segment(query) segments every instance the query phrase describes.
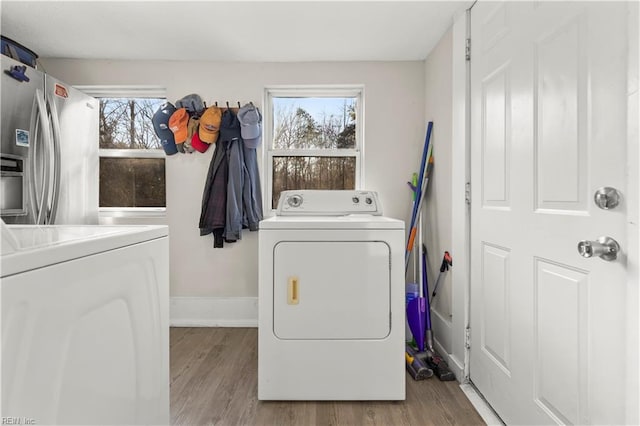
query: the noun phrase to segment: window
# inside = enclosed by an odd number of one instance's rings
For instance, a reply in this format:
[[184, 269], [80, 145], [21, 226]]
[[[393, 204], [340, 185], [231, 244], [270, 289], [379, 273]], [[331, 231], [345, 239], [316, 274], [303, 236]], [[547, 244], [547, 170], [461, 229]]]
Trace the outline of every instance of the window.
[[285, 190], [300, 189], [358, 189], [360, 184], [362, 145], [362, 87], [313, 88], [269, 88], [266, 93], [267, 107], [265, 122], [265, 140], [270, 142], [267, 148], [267, 199], [271, 199], [271, 208], [275, 210], [281, 192]]
[[80, 87], [83, 91], [95, 97], [100, 101], [99, 116], [99, 152], [100, 158], [99, 185], [99, 205], [101, 212], [164, 212], [166, 205], [165, 176], [165, 156], [159, 140], [155, 134], [151, 120], [153, 115], [162, 103], [166, 101], [164, 89], [154, 88]]

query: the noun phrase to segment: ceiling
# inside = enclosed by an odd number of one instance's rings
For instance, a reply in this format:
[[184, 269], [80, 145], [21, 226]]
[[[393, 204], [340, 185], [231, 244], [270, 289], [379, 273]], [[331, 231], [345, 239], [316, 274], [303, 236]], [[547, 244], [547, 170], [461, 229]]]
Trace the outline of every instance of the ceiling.
[[424, 59], [453, 21], [453, 17], [471, 5], [472, 1], [178, 1], [48, 1], [2, 0], [0, 7], [2, 35], [13, 39], [34, 51], [42, 58], [74, 58], [144, 60], [287, 62], [310, 61], [392, 61]]

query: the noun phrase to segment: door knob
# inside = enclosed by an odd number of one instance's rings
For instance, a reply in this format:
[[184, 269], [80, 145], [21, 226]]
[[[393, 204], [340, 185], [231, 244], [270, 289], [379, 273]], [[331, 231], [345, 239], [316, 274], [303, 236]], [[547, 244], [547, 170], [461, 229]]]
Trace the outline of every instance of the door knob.
[[619, 244], [612, 237], [604, 236], [595, 241], [583, 240], [578, 243], [578, 251], [582, 257], [589, 258], [597, 256], [607, 261], [611, 261], [615, 260], [620, 249]]
[[620, 195], [618, 191], [614, 188], [610, 187], [605, 187], [598, 189], [594, 195], [594, 201], [597, 206], [602, 209], [607, 210], [615, 208], [619, 203], [620, 199]]

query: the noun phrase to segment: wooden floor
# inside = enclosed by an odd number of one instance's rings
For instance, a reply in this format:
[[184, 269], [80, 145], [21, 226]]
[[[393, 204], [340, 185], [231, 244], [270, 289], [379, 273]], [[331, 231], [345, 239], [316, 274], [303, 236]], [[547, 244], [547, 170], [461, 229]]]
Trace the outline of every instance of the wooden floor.
[[435, 377], [417, 382], [407, 376], [406, 402], [262, 402], [257, 400], [257, 328], [170, 328], [171, 424], [193, 425], [375, 425], [484, 425], [481, 418], [461, 391], [457, 382], [441, 382]]

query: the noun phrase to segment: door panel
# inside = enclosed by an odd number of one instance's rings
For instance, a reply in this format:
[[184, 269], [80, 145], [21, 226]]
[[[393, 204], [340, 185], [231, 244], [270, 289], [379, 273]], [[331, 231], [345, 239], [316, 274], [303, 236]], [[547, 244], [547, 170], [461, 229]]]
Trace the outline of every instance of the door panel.
[[[624, 194], [626, 190], [627, 44], [627, 3], [531, 2], [477, 2], [472, 9], [471, 18], [471, 172], [472, 176], [471, 239], [471, 329], [470, 375], [473, 382], [507, 424], [580, 424], [625, 423], [625, 389], [619, 383], [626, 373], [624, 363], [612, 361], [612, 354], [625, 354], [626, 229], [624, 203], [611, 210], [599, 209], [592, 200], [599, 187], [612, 186]], [[603, 235], [615, 238], [623, 249], [615, 261], [581, 257], [576, 248], [580, 240], [595, 240]]]
[[359, 242], [355, 241], [285, 241], [277, 244], [274, 249], [273, 313], [274, 333], [280, 339], [383, 339], [390, 334], [390, 248], [386, 243], [378, 241]]
[[47, 101], [51, 110], [53, 129], [59, 144], [59, 187], [54, 224], [98, 224], [99, 167], [99, 125], [98, 121], [99, 101], [74, 88], [47, 75], [46, 80]]
[[509, 208], [509, 201], [510, 137], [507, 131], [510, 127], [511, 116], [510, 112], [509, 75], [509, 64], [503, 64], [482, 82], [483, 123], [482, 152], [483, 171], [482, 182], [483, 207], [496, 207]]
[[495, 365], [503, 370], [505, 374], [510, 375], [509, 367], [510, 359], [509, 304], [508, 305], [510, 287], [509, 282], [509, 250], [484, 243], [482, 257], [482, 278], [483, 304], [487, 311], [482, 315], [483, 321], [481, 330], [482, 348]]
[[586, 134], [587, 104], [586, 67], [584, 47], [585, 39], [584, 23], [585, 15], [581, 14], [567, 22], [563, 22], [549, 33], [534, 43], [534, 85], [534, 102], [537, 106], [537, 136], [534, 140], [537, 162], [536, 169], [537, 209], [567, 210], [585, 212], [587, 208], [586, 201], [586, 153], [587, 141]]
[[[42, 90], [44, 86], [44, 77], [42, 73], [30, 67], [26, 67], [25, 75], [29, 78], [29, 82], [21, 82], [11, 77], [3, 72], [0, 77], [0, 83], [2, 88], [1, 101], [2, 121], [1, 119], [0, 124], [2, 143], [2, 154], [11, 154], [27, 158], [28, 153], [28, 146], [22, 145], [18, 145], [16, 139], [16, 128], [28, 132], [30, 131], [30, 123], [36, 88]], [[0, 59], [0, 65], [4, 71], [13, 66], [22, 66], [23, 64], [1, 54]], [[29, 144], [31, 144], [33, 135], [29, 136]]]
[[[38, 89], [42, 92], [44, 85], [44, 76], [41, 72], [26, 66], [25, 75], [29, 78], [29, 82], [20, 82], [3, 72], [0, 77], [1, 96], [0, 109], [2, 114], [0, 122], [1, 152], [3, 158], [1, 183], [2, 200], [0, 211], [3, 215], [2, 219], [7, 223], [34, 223], [36, 219], [33, 211], [31, 195], [31, 185], [36, 181], [35, 177], [39, 170], [32, 170], [29, 154], [36, 148], [38, 136], [41, 132], [40, 124], [31, 123], [33, 110], [37, 108], [34, 101]], [[14, 66], [23, 66], [22, 63], [0, 54], [0, 65], [4, 71]], [[42, 149], [38, 146], [39, 152], [38, 156], [41, 161]], [[11, 162], [19, 163], [19, 167], [12, 167]], [[14, 170], [21, 168], [21, 173]]]
[[543, 259], [535, 259], [534, 294], [535, 309], [534, 314], [534, 350], [536, 354], [534, 396], [536, 402], [551, 412], [565, 424], [585, 423], [586, 419], [579, 419], [579, 407], [587, 402], [581, 389], [587, 382], [587, 365], [585, 364], [587, 351], [588, 289], [588, 273], [566, 265], [562, 265]]

